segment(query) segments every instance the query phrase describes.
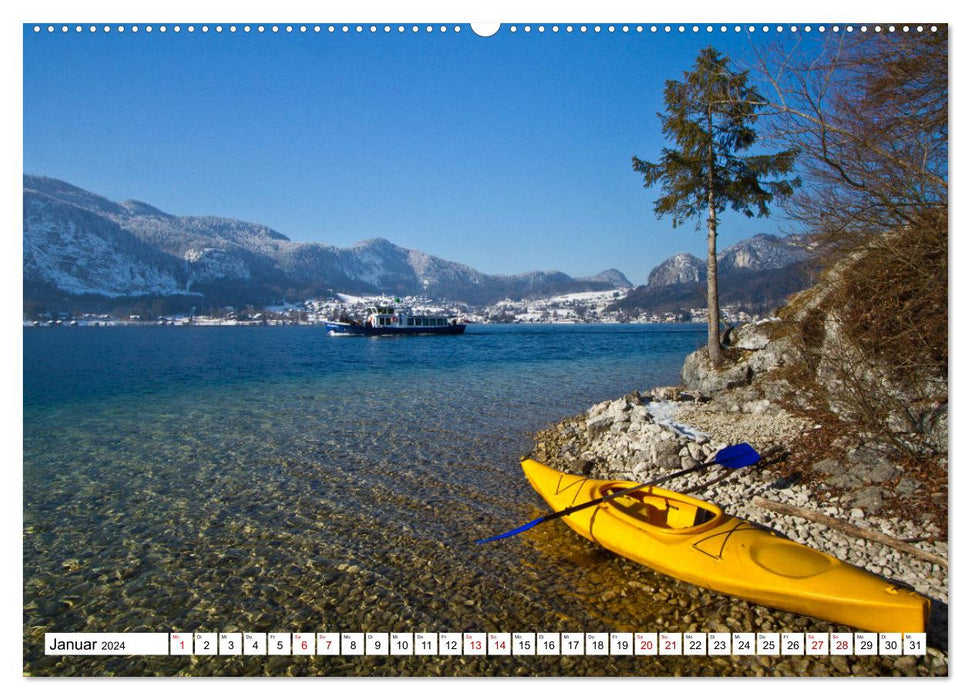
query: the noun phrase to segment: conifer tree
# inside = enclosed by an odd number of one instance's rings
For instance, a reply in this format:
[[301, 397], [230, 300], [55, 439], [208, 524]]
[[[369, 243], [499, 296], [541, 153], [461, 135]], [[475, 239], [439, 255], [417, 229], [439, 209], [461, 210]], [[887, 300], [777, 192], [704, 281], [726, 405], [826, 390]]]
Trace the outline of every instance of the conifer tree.
[[676, 144], [677, 148], [663, 148], [659, 161], [653, 164], [633, 156], [633, 169], [643, 175], [645, 189], [661, 184], [662, 195], [654, 204], [658, 219], [670, 214], [675, 228], [691, 218], [706, 219], [708, 232], [707, 273], [708, 352], [711, 365], [718, 368], [722, 361], [719, 326], [720, 315], [717, 284], [716, 239], [720, 213], [729, 207], [749, 217], [769, 215], [768, 206], [775, 196], [790, 196], [799, 180], [770, 179], [787, 175], [793, 168], [797, 151], [789, 150], [771, 154], [739, 156], [758, 142], [754, 124], [765, 101], [748, 83], [747, 71], [732, 71], [728, 57], [709, 46], [701, 51], [691, 72], [684, 72], [682, 81], [668, 80], [665, 85], [664, 96], [667, 112], [660, 115], [663, 134]]

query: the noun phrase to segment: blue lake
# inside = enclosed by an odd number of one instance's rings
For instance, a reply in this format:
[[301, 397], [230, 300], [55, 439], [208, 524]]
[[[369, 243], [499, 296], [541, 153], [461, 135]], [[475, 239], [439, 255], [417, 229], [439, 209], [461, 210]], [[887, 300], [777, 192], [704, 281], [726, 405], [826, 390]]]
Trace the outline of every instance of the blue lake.
[[[643, 626], [643, 612], [623, 595], [604, 605], [601, 593], [647, 571], [604, 552], [555, 524], [500, 544], [477, 546], [474, 541], [535, 517], [541, 504], [522, 476], [518, 461], [532, 446], [531, 434], [598, 401], [677, 382], [683, 358], [705, 341], [701, 325], [473, 326], [461, 337], [333, 338], [318, 327], [50, 328], [24, 329], [24, 580], [25, 670], [38, 674], [247, 673], [244, 662], [230, 659], [201, 660], [191, 669], [175, 659], [44, 658], [38, 643], [45, 631], [398, 631], [632, 630]], [[325, 673], [342, 675], [398, 673], [365, 660], [304, 660], [302, 667], [289, 658], [259, 671], [283, 674]], [[454, 673], [438, 659], [405, 669], [411, 673]], [[611, 660], [608, 672], [623, 672], [624, 660]]]

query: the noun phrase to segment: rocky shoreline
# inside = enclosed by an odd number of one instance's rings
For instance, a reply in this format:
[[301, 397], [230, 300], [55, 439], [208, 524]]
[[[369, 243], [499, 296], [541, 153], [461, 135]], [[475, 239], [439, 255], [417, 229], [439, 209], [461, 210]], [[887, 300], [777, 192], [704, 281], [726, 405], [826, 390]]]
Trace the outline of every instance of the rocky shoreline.
[[[722, 447], [747, 441], [764, 457], [761, 464], [733, 471], [714, 466], [671, 481], [666, 487], [716, 503], [728, 512], [919, 592], [932, 600], [932, 618], [927, 632], [929, 654], [919, 660], [855, 657], [851, 668], [835, 658], [808, 671], [814, 675], [947, 675], [948, 587], [946, 520], [935, 486], [906, 471], [877, 445], [843, 440], [825, 420], [817, 422], [811, 412], [795, 409], [787, 397], [785, 373], [779, 371], [793, 360], [787, 341], [772, 341], [767, 327], [744, 329], [734, 335], [743, 340], [757, 333], [764, 340], [751, 349], [734, 346], [736, 361], [717, 376], [699, 376], [699, 352], [686, 359], [681, 386], [657, 388], [606, 401], [537, 433], [533, 456], [558, 469], [587, 476], [642, 482], [706, 462]], [[843, 629], [725, 597], [733, 612], [722, 611], [727, 629], [740, 632], [732, 622], [753, 619], [746, 607], [760, 609], [755, 622], [770, 630]], [[813, 512], [857, 528], [849, 532], [765, 507], [767, 501]], [[787, 662], [772, 666], [768, 672], [786, 676], [806, 672]], [[891, 546], [858, 536], [859, 529], [880, 534], [902, 546]], [[692, 620], [697, 631], [720, 631], [699, 625], [718, 623], [710, 620]], [[683, 584], [707, 600], [712, 594]], [[833, 443], [845, 448], [833, 451]]]

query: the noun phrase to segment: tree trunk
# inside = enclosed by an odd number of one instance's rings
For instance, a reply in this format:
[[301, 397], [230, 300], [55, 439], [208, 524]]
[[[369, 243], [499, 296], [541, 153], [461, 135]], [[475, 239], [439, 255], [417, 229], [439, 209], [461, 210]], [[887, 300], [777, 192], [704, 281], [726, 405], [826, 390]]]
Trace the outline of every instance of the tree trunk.
[[708, 353], [712, 367], [717, 368], [723, 363], [722, 350], [720, 342], [720, 314], [717, 281], [716, 232], [716, 223], [713, 216], [709, 218], [708, 233], [707, 280], [708, 341]]
[[719, 367], [722, 363], [722, 351], [720, 341], [720, 313], [717, 283], [717, 258], [716, 253], [717, 213], [715, 205], [715, 193], [714, 176], [715, 164], [711, 108], [709, 104], [708, 117], [708, 230], [707, 267], [708, 354], [710, 363], [713, 368]]

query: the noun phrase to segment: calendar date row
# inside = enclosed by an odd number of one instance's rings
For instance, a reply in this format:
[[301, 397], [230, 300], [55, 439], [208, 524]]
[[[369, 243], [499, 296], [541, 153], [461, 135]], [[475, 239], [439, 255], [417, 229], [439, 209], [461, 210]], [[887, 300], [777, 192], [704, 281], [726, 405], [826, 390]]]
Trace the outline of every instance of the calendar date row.
[[698, 632], [619, 633], [597, 632], [401, 632], [171, 632], [167, 633], [46, 633], [44, 653], [51, 655], [291, 656], [554, 656], [577, 655], [593, 656], [740, 655], [777, 656], [804, 655], [924, 655], [926, 651], [926, 633], [808, 632], [760, 632], [756, 633]]

